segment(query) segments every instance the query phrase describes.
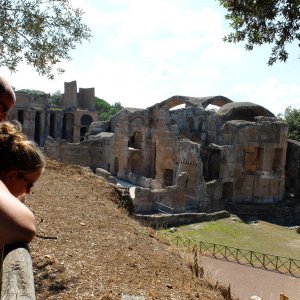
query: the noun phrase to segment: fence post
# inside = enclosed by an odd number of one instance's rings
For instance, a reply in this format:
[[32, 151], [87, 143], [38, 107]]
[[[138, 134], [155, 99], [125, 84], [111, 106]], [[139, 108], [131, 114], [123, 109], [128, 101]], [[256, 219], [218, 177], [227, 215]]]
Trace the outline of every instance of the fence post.
[[20, 299], [34, 300], [35, 298], [34, 282], [32, 264], [31, 255], [30, 257], [29, 249], [27, 244], [13, 244], [9, 245], [4, 245], [4, 256], [2, 264], [2, 271], [1, 294], [1, 300]]
[[253, 267], [252, 259], [253, 251], [250, 251], [250, 263]]
[[215, 244], [213, 244], [213, 255], [215, 258]]

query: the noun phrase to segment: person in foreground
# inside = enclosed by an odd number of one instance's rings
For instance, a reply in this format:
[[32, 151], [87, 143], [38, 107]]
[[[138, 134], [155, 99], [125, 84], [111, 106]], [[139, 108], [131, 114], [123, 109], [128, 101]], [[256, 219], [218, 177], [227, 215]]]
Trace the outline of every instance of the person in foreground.
[[0, 76], [0, 122], [6, 121], [8, 113], [9, 113], [16, 101], [15, 93], [14, 92], [10, 84], [4, 78]]
[[34, 215], [28, 207], [23, 204], [20, 200], [24, 194], [29, 194], [31, 189], [42, 173], [45, 167], [45, 158], [37, 146], [33, 142], [29, 141], [21, 131], [19, 127], [8, 122], [2, 122], [0, 125], [0, 241], [0, 245], [18, 242], [30, 242], [34, 237], [36, 233], [36, 227]]

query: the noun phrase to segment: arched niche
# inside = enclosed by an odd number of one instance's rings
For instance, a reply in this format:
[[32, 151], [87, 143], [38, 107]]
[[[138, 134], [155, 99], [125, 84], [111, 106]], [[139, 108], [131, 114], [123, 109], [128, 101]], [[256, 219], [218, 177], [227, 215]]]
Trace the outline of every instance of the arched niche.
[[142, 148], [142, 136], [141, 132], [135, 131], [137, 132], [134, 132], [132, 136], [129, 137], [128, 146], [129, 148], [140, 149]]

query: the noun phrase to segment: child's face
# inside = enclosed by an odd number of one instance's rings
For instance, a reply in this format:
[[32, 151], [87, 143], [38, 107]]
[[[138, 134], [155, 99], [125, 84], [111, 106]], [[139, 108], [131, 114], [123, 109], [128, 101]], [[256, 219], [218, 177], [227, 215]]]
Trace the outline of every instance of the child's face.
[[42, 173], [42, 170], [38, 170], [30, 173], [24, 173], [20, 171], [10, 171], [4, 183], [10, 192], [16, 197], [17, 197], [24, 194], [29, 194], [31, 189], [36, 181], [38, 180]]

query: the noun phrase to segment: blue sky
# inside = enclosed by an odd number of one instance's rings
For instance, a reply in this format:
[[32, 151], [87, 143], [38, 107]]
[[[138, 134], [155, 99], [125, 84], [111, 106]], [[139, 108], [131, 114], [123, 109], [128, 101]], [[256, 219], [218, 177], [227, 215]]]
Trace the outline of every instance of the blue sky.
[[87, 88], [95, 87], [95, 95], [111, 103], [120, 102], [123, 106], [145, 108], [175, 95], [192, 96], [196, 97], [222, 95], [236, 101], [247, 101], [263, 105], [275, 114], [282, 112], [288, 105], [300, 109], [300, 78], [298, 74], [299, 60], [299, 48], [297, 43], [290, 45], [290, 57], [286, 63], [278, 63], [271, 67], [266, 65], [272, 46], [259, 47], [250, 52], [244, 50], [244, 44], [230, 44], [222, 42], [222, 38], [230, 29], [224, 17], [226, 11], [219, 6], [218, 1], [205, 0], [105, 0], [72, 0], [73, 6], [82, 8], [85, 12], [84, 20], [91, 28], [93, 37], [90, 42], [84, 42], [71, 52], [72, 61], [60, 64], [67, 71], [62, 75], [58, 75], [51, 81], [38, 75], [32, 67], [20, 65], [17, 73], [12, 73], [1, 67], [1, 74], [5, 76], [16, 89], [28, 88], [41, 90], [47, 93], [52, 93], [59, 90], [63, 93], [64, 82], [77, 80], [77, 87]]

